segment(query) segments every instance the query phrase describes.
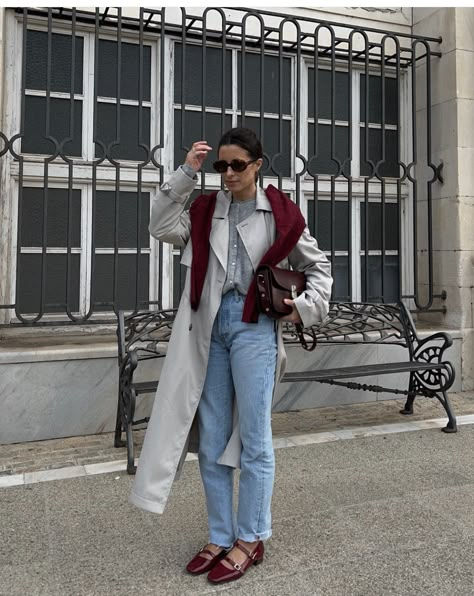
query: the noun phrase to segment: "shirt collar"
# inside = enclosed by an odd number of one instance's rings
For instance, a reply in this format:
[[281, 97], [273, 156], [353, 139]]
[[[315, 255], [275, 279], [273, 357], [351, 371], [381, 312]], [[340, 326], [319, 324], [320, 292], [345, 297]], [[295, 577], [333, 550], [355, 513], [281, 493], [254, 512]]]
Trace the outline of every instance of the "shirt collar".
[[[219, 219], [223, 219], [227, 218], [232, 198], [230, 191], [221, 191], [218, 192], [216, 200], [216, 206], [214, 212], [213, 217]], [[271, 206], [263, 188], [257, 186], [256, 201], [256, 210], [271, 211]]]

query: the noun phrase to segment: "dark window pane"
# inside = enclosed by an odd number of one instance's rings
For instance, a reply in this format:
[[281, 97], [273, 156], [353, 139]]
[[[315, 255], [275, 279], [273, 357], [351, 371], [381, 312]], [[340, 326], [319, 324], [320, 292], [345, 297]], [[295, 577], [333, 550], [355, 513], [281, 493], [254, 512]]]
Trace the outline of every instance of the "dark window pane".
[[74, 116], [73, 131], [70, 130], [70, 115], [71, 101], [51, 98], [49, 111], [50, 123], [49, 131], [46, 131], [46, 112], [47, 102], [45, 97], [25, 96], [25, 117], [24, 128], [25, 134], [22, 140], [22, 153], [35, 153], [49, 155], [53, 155], [56, 151], [54, 143], [45, 137], [50, 135], [60, 144], [70, 137], [73, 139], [64, 143], [63, 149], [64, 155], [75, 156], [81, 156], [82, 152], [82, 101], [74, 101]]
[[[185, 54], [185, 79], [184, 98], [186, 104], [197, 105], [203, 105], [202, 90], [202, 73], [203, 55], [201, 46], [187, 44]], [[223, 88], [222, 73], [222, 49], [208, 47], [205, 54], [206, 74], [206, 90], [205, 106], [222, 107], [222, 92]], [[183, 44], [175, 43], [175, 50], [174, 97], [174, 102], [182, 104], [182, 72]], [[232, 107], [232, 53], [227, 49], [225, 61], [225, 99], [224, 104], [227, 109]]]
[[[278, 56], [265, 55], [264, 60], [264, 73], [263, 77], [264, 97], [264, 111], [268, 113], [279, 113], [280, 77], [280, 61]], [[245, 71], [245, 110], [260, 112], [260, 104], [261, 58], [260, 54], [246, 52], [244, 65]], [[282, 87], [281, 106], [282, 114], [291, 114], [291, 93], [292, 89], [291, 78], [291, 62], [289, 58], [282, 58]], [[242, 68], [241, 59], [242, 53], [239, 51], [237, 60], [238, 72], [238, 109], [241, 110], [241, 76]]]
[[[118, 255], [116, 305], [117, 309], [134, 310], [137, 301], [136, 290], [137, 268], [137, 256], [133, 254]], [[114, 287], [114, 255], [95, 254], [94, 295], [91, 299], [94, 305], [105, 301], [111, 305], [95, 306], [94, 311], [112, 311], [112, 307]], [[149, 298], [149, 255], [140, 255], [139, 268], [139, 286], [138, 307], [142, 309], [147, 305]]]
[[[117, 139], [117, 129], [116, 125], [117, 111], [117, 104], [97, 103], [98, 118], [97, 119], [97, 132], [95, 140], [100, 141], [104, 144], [107, 150], [110, 143], [119, 142], [110, 149], [110, 158], [115, 159], [132, 160], [141, 162], [147, 160], [147, 150], [139, 145], [140, 143], [150, 147], [150, 108], [142, 108], [142, 122], [141, 139], [139, 132], [139, 121], [138, 123], [139, 110], [139, 106], [120, 105], [120, 139]], [[96, 157], [102, 157], [103, 152], [101, 148], [96, 142]]]
[[186, 272], [188, 267], [180, 264], [182, 249], [180, 255], [173, 255], [173, 308], [177, 308], [184, 288]]
[[308, 126], [308, 172], [312, 175], [331, 175], [335, 176], [343, 173], [349, 177], [351, 170], [349, 160], [344, 166], [344, 161], [349, 159], [349, 128], [345, 126], [335, 126], [334, 156], [340, 163], [340, 167], [335, 160], [331, 159], [331, 137], [332, 133], [330, 125], [326, 125], [318, 124], [317, 132], [318, 136], [316, 145], [315, 130], [315, 125], [311, 123]]
[[[369, 75], [369, 123], [382, 123], [382, 80], [381, 76]], [[385, 124], [398, 124], [398, 100], [397, 79], [385, 77]], [[366, 122], [366, 75], [361, 75], [360, 80], [360, 118], [361, 122]]]
[[[41, 290], [41, 268], [42, 254], [20, 254], [19, 265], [17, 274], [19, 278], [19, 292], [18, 301], [20, 312], [24, 314], [30, 313], [35, 314], [40, 312]], [[45, 269], [46, 275], [43, 312], [66, 312], [67, 254], [47, 254], [45, 260]], [[80, 255], [75, 254], [70, 256], [69, 293], [69, 312], [79, 312]]]
[[384, 291], [382, 295], [382, 257], [373, 255], [368, 257], [368, 286], [369, 296], [366, 295], [365, 281], [366, 277], [365, 264], [365, 256], [361, 256], [361, 276], [362, 300], [370, 302], [372, 301], [397, 302], [399, 299], [399, 276], [398, 255], [385, 256], [384, 279]]
[[[174, 158], [175, 168], [184, 163], [187, 151], [185, 147], [190, 148], [193, 142], [202, 138], [202, 118], [204, 114], [200, 112], [185, 111], [184, 136], [183, 143], [181, 140], [182, 129], [181, 116], [181, 110], [174, 110]], [[205, 161], [203, 170], [207, 173], [211, 172], [215, 173], [212, 167], [213, 162], [217, 160], [217, 151], [218, 143], [223, 131], [221, 125], [221, 115], [213, 113], [205, 113], [205, 138], [213, 149], [208, 155]], [[224, 130], [231, 128], [232, 121], [230, 116], [226, 116], [225, 121]]]
[[[369, 218], [368, 225], [368, 236], [369, 250], [382, 250], [382, 240], [381, 236], [382, 222], [382, 207], [381, 203], [377, 203], [369, 202], [369, 207], [368, 214]], [[385, 250], [398, 250], [398, 204], [394, 203], [385, 203]], [[361, 203], [360, 219], [361, 229], [361, 250], [365, 250], [365, 203]]]
[[[48, 36], [47, 32], [28, 30], [26, 44], [26, 58], [25, 89], [47, 90], [47, 68]], [[50, 81], [50, 90], [56, 92], [71, 92], [72, 63], [72, 36], [52, 33]], [[83, 47], [84, 43], [82, 37], [75, 37], [75, 61], [74, 84], [74, 93], [82, 94], [83, 84]]]
[[[23, 187], [23, 192], [20, 245], [24, 247], [42, 247], [43, 220], [44, 188]], [[69, 198], [67, 189], [60, 189], [52, 188], [47, 190], [47, 236], [43, 245], [50, 247], [67, 247], [68, 221], [68, 206]], [[72, 190], [70, 218], [71, 247], [80, 247], [81, 239], [81, 190]]]
[[[117, 41], [99, 40], [98, 73], [98, 95], [104, 97], [117, 97], [117, 67], [118, 63], [117, 50], [118, 46]], [[140, 46], [136, 44], [121, 42], [120, 87], [120, 98], [139, 100]], [[142, 81], [142, 98], [145, 102], [150, 100], [151, 80], [151, 47], [143, 44]]]
[[349, 300], [353, 299], [349, 295], [349, 256], [336, 256], [332, 263], [332, 272], [334, 283], [332, 293], [332, 300], [338, 301]]
[[[113, 248], [116, 228], [115, 215], [115, 206], [116, 196], [114, 191], [96, 191], [95, 212], [95, 242], [97, 248]], [[119, 195], [118, 248], [137, 248], [137, 220], [138, 194], [134, 192], [125, 192], [121, 191]], [[148, 226], [150, 210], [150, 193], [141, 193], [140, 234], [140, 248], [149, 247], [149, 237]]]
[[[317, 87], [315, 92], [315, 71], [313, 67], [308, 70], [308, 114], [310, 118], [314, 117], [318, 119], [331, 119], [332, 91], [332, 73], [330, 70], [318, 69]], [[337, 120], [349, 121], [350, 108], [349, 103], [349, 76], [347, 72], [341, 72], [335, 71], [335, 106], [334, 119]], [[315, 117], [315, 97], [317, 97], [317, 113]]]
[[[325, 251], [331, 250], [331, 235], [332, 231], [331, 222], [331, 201], [318, 201], [315, 210], [315, 203], [313, 200], [308, 201], [308, 227], [313, 235], [316, 228], [316, 238], [321, 249]], [[348, 203], [344, 201], [334, 201], [333, 215], [335, 222], [335, 251], [349, 251], [349, 232], [348, 209]]]
[[[372, 173], [372, 168], [366, 159], [373, 161], [375, 167], [378, 161], [382, 159], [382, 130], [369, 128], [369, 145], [368, 156], [366, 156], [365, 150], [366, 146], [365, 131], [365, 127], [361, 127], [360, 132], [360, 151], [361, 157], [360, 170], [361, 176], [370, 176]], [[394, 177], [396, 178], [400, 176], [400, 169], [398, 165], [398, 132], [395, 130], [385, 130], [385, 161], [379, 165], [378, 170], [380, 177]]]
[[[264, 176], [280, 175], [284, 177], [291, 177], [291, 121], [266, 118], [264, 120], [264, 133], [262, 141], [264, 153], [270, 157], [271, 164], [265, 158], [261, 171]], [[247, 116], [245, 120], [245, 126], [251, 129], [260, 137], [260, 119]], [[280, 121], [282, 125], [282, 141], [280, 146], [279, 132], [280, 128]], [[238, 119], [238, 126], [242, 125], [240, 116]]]

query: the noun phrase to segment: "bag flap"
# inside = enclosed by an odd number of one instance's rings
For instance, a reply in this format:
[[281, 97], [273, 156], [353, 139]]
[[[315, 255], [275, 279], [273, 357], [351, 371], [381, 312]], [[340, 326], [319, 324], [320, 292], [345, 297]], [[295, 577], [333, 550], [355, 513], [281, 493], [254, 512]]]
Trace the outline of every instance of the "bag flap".
[[297, 293], [300, 293], [304, 291], [306, 287], [306, 279], [304, 274], [300, 272], [264, 265], [263, 265], [258, 268], [257, 272], [264, 269], [271, 278], [273, 286], [278, 286], [283, 289], [290, 290], [292, 285], [295, 285]]

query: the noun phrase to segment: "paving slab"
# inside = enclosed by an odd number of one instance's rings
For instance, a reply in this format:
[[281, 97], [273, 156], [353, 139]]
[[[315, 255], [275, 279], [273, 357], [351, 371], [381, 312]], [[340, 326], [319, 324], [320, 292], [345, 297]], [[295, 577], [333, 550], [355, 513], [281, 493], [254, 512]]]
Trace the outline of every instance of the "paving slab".
[[264, 564], [251, 569], [239, 582], [215, 588], [203, 576], [195, 578], [185, 573], [184, 565], [207, 540], [205, 506], [197, 462], [186, 462], [181, 480], [175, 483], [165, 513], [160, 516], [138, 510], [127, 503], [132, 480], [125, 472], [104, 473], [0, 489], [0, 596], [184, 596], [196, 596], [220, 594], [268, 596], [406, 596], [472, 596], [474, 583], [474, 479], [471, 460], [474, 447], [474, 425], [467, 425], [456, 435], [445, 435], [435, 428], [399, 434], [380, 435], [280, 449], [276, 452], [277, 474], [273, 505], [273, 537], [267, 542]]
[[[400, 411], [404, 406], [405, 399], [392, 399], [347, 405], [326, 407], [297, 411], [273, 413], [272, 418], [273, 431], [277, 445], [284, 447], [291, 444], [291, 438], [298, 434], [298, 441], [304, 442], [304, 436], [317, 433], [320, 440], [332, 436], [331, 432], [338, 431], [340, 438], [366, 434], [372, 426], [393, 425], [385, 432], [400, 432], [403, 426], [398, 429], [394, 428], [394, 424], [404, 425], [408, 422], [425, 422], [442, 417], [443, 423], [446, 419], [444, 411], [436, 399], [418, 398], [415, 402], [413, 416], [401, 416]], [[70, 474], [75, 475], [81, 470], [87, 473], [101, 473], [105, 463], [122, 462], [126, 461], [126, 448], [113, 448], [114, 439], [113, 432], [96, 435], [30, 442], [20, 444], [0, 445], [0, 481], [4, 479], [3, 487], [7, 482], [5, 478], [19, 474], [51, 470], [68, 467], [75, 468]], [[474, 390], [449, 395], [455, 413], [459, 416], [474, 415]], [[143, 442], [144, 430], [135, 430], [134, 439], [137, 458]], [[329, 435], [322, 436], [326, 431]]]

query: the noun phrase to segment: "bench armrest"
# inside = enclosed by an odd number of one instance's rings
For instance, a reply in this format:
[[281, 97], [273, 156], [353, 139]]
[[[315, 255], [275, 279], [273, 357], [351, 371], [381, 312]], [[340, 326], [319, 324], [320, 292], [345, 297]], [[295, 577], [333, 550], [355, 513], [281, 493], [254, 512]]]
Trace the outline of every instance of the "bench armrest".
[[441, 362], [445, 350], [452, 346], [453, 341], [450, 335], [444, 332], [437, 332], [424, 339], [418, 339], [418, 344], [413, 353], [413, 360], [419, 361], [420, 360], [426, 360], [428, 357], [430, 362], [436, 359]]

